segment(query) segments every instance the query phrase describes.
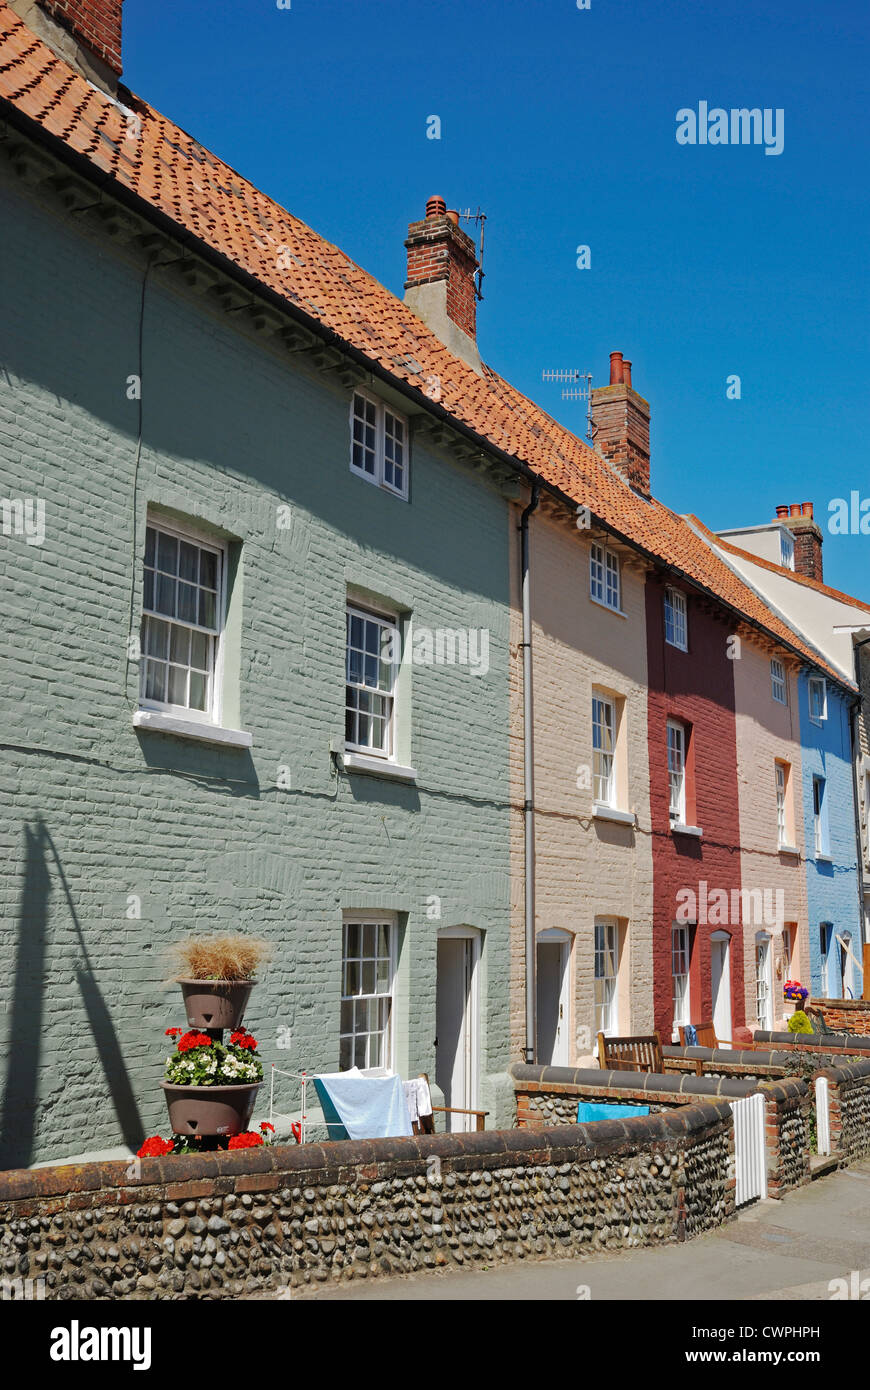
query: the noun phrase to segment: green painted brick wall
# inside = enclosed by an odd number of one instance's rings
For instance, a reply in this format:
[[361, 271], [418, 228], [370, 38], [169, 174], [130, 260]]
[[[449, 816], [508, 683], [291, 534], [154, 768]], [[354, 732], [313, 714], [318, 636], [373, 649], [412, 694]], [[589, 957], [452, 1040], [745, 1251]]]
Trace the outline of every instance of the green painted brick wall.
[[[436, 941], [438, 928], [462, 923], [481, 929], [481, 1094], [492, 1123], [509, 1123], [508, 1042], [508, 546], [514, 541], [507, 503], [491, 485], [420, 441], [412, 446], [411, 500], [407, 504], [350, 475], [347, 388], [245, 329], [234, 314], [158, 269], [148, 277], [143, 328], [142, 448], [136, 477], [138, 402], [127, 397], [127, 377], [139, 371], [139, 316], [145, 258], [16, 180], [2, 163], [0, 193], [6, 207], [0, 281], [0, 497], [45, 500], [45, 542], [0, 534], [0, 798], [0, 890], [2, 894], [3, 1168], [119, 1145], [167, 1127], [160, 1081], [167, 1026], [184, 1022], [165, 947], [190, 930], [237, 926], [272, 938], [275, 957], [245, 1016], [266, 1061], [293, 1071], [337, 1066], [342, 909], [384, 907], [403, 914], [397, 1017], [399, 1070], [434, 1074]], [[230, 605], [225, 720], [253, 732], [251, 754], [134, 730], [138, 673], [125, 648], [138, 623], [145, 520], [148, 506], [169, 509], [228, 539], [236, 568]], [[335, 772], [328, 746], [343, 736], [344, 604], [349, 585], [380, 594], [425, 627], [488, 629], [491, 667], [485, 676], [445, 664], [402, 672], [412, 718], [404, 727], [407, 759], [419, 770], [417, 786]], [[298, 1107], [297, 1089], [280, 1092], [281, 1110]], [[441, 921], [427, 919], [427, 899], [441, 898]], [[291, 507], [290, 529], [275, 526], [280, 504]], [[277, 787], [280, 766], [290, 769], [290, 789]], [[129, 917], [131, 894], [141, 898], [141, 918]], [[290, 1028], [291, 1048], [277, 1048], [281, 1028]]]

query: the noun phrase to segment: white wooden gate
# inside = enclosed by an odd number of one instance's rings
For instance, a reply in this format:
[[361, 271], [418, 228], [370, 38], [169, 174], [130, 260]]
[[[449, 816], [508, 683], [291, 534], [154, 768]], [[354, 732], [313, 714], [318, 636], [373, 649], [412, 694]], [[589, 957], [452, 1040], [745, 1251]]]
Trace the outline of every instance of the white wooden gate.
[[734, 1127], [736, 1178], [736, 1203], [738, 1207], [754, 1200], [767, 1197], [767, 1182], [765, 1140], [765, 1118], [764, 1097], [758, 1093], [731, 1103]]

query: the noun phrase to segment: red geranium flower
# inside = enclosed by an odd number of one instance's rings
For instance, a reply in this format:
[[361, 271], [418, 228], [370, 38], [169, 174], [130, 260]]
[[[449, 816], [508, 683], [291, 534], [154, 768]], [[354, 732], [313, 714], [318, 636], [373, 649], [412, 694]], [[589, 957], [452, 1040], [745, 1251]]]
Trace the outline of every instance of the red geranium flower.
[[180, 1038], [178, 1044], [178, 1051], [183, 1052], [202, 1046], [209, 1046], [213, 1045], [213, 1039], [204, 1033], [193, 1031], [189, 1031]]
[[250, 1131], [246, 1131], [230, 1137], [228, 1144], [228, 1149], [242, 1149], [259, 1146], [263, 1145], [263, 1140], [262, 1136]]
[[275, 1132], [275, 1126], [268, 1122], [261, 1122], [259, 1128], [263, 1131], [269, 1130], [273, 1133]]
[[183, 1029], [176, 1027], [165, 1030], [165, 1035], [173, 1038], [181, 1035]]
[[152, 1136], [147, 1139], [140, 1148], [137, 1153], [137, 1157], [161, 1157], [173, 1151], [173, 1141], [163, 1139], [159, 1136]]
[[231, 1034], [230, 1044], [240, 1047], [244, 1049], [255, 1050], [258, 1046], [257, 1042], [251, 1034], [243, 1030], [237, 1030]]

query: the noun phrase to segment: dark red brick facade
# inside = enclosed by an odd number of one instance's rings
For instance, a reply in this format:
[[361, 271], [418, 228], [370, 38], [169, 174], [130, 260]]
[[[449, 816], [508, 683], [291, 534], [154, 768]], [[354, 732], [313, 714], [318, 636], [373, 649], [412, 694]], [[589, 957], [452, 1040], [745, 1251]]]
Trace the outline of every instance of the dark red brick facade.
[[42, 9], [64, 27], [70, 31], [81, 44], [95, 54], [117, 75], [122, 73], [121, 41], [123, 0], [39, 0]]
[[[653, 978], [655, 1027], [669, 1043], [673, 1017], [672, 932], [680, 901], [678, 891], [690, 888], [700, 898], [700, 883], [730, 892], [741, 887], [736, 733], [733, 666], [728, 654], [732, 623], [726, 612], [686, 591], [688, 652], [665, 642], [664, 579], [658, 573], [647, 578], [646, 595], [648, 666], [648, 726], [653, 865]], [[712, 1017], [710, 936], [717, 930], [730, 931], [731, 1032], [745, 1025], [743, 935], [740, 924], [699, 922], [692, 933], [690, 969], [690, 1009], [693, 1022]], [[686, 823], [703, 829], [702, 838], [672, 832], [670, 824], [667, 737], [667, 719], [681, 722], [689, 731], [686, 758]]]

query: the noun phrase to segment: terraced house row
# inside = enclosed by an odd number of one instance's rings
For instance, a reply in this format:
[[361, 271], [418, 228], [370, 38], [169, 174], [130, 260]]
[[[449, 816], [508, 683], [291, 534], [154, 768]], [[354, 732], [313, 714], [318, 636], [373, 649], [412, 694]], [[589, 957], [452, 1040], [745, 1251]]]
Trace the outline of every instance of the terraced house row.
[[[121, 1], [0, 0], [0, 183], [3, 211], [0, 419], [2, 622], [4, 1052], [3, 1167], [138, 1142], [161, 1122], [155, 1041], [176, 1018], [165, 948], [193, 928], [237, 926], [272, 938], [276, 957], [248, 1018], [266, 1059], [291, 1072], [379, 1066], [429, 1074], [450, 1106], [488, 1111], [488, 1126], [512, 1123], [512, 1061], [574, 1062], [592, 1055], [595, 1033], [662, 1032], [712, 1015], [720, 1037], [782, 1021], [782, 980], [798, 976], [821, 995], [861, 994], [870, 790], [865, 649], [870, 609], [821, 582], [821, 534], [806, 503], [719, 536], [658, 503], [651, 490], [650, 409], [620, 352], [592, 397], [593, 445], [578, 440], [482, 361], [477, 347], [477, 247], [439, 197], [408, 227], [402, 300], [121, 84]], [[281, 1106], [299, 1106], [293, 1080]]]

